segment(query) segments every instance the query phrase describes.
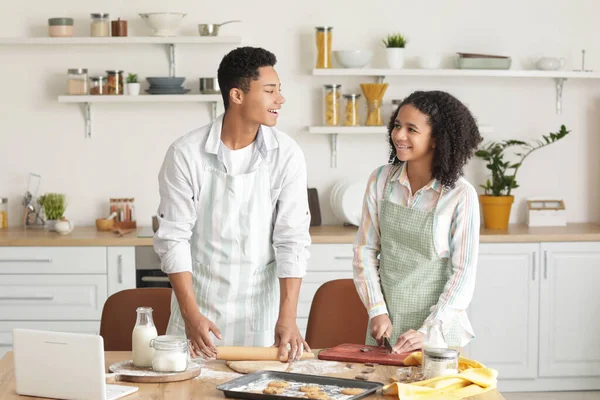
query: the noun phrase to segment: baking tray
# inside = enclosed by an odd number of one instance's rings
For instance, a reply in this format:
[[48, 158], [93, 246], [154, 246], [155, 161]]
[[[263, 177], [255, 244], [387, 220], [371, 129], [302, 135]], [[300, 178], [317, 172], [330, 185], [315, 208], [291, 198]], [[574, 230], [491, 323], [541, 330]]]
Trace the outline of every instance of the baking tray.
[[[306, 399], [305, 393], [296, 390], [301, 386], [312, 384], [326, 387], [325, 391], [331, 399], [338, 400], [356, 400], [371, 395], [384, 385], [383, 383], [312, 375], [283, 372], [269, 371], [258, 371], [232, 380], [218, 386], [217, 389], [224, 392], [225, 396], [229, 398], [265, 400], [266, 399]], [[263, 394], [262, 390], [267, 386], [268, 382], [277, 380], [289, 382], [293, 384], [281, 395], [273, 395]], [[363, 393], [356, 395], [344, 395], [338, 392], [343, 388], [357, 388], [364, 389]], [[327, 388], [331, 386], [337, 389]], [[259, 390], [262, 393], [254, 393]]]

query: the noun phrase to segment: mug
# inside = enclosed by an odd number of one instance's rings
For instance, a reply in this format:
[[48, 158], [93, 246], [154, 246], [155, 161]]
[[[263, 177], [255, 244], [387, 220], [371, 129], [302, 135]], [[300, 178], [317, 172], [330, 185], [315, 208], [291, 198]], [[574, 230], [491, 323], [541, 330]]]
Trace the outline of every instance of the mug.
[[565, 63], [565, 58], [549, 57], [542, 57], [537, 61], [536, 65], [538, 69], [543, 70], [557, 70], [563, 67]]

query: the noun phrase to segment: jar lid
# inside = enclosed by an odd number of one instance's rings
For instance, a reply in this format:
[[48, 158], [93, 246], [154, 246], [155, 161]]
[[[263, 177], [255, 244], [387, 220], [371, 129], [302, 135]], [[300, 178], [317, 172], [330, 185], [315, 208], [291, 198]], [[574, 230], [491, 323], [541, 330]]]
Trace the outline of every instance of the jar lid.
[[444, 348], [427, 348], [429, 349], [424, 349], [424, 354], [429, 357], [437, 358], [442, 359], [457, 359], [458, 357], [458, 351], [454, 349]]
[[73, 69], [68, 69], [68, 74], [87, 74], [88, 70], [87, 69], [79, 68], [75, 68]]
[[316, 31], [318, 31], [320, 32], [332, 30], [334, 28], [331, 26], [323, 26], [319, 27], [315, 27]]
[[180, 350], [187, 349], [188, 345], [188, 339], [184, 336], [166, 335], [158, 336], [150, 342], [150, 346], [158, 350]]
[[106, 73], [109, 74], [121, 74], [125, 72], [122, 70], [106, 70]]
[[70, 18], [60, 17], [58, 18], [52, 18], [48, 19], [49, 26], [65, 26], [63, 25], [71, 26], [75, 23], [74, 22], [73, 18]]
[[0, 198], [0, 204], [3, 204], [8, 203], [8, 198], [2, 197], [4, 198]]
[[357, 99], [361, 97], [361, 94], [343, 94], [344, 98], [351, 99]]
[[[95, 82], [103, 83], [101, 82], [106, 78], [103, 76], [97, 76], [95, 77], [89, 77], [90, 81]], [[116, 201], [116, 199], [112, 199], [109, 201], [114, 202]]]
[[109, 14], [107, 13], [92, 13], [90, 14], [92, 18], [109, 18]]
[[341, 88], [341, 84], [327, 84], [322, 86], [324, 86], [324, 88], [329, 89], [337, 89]]

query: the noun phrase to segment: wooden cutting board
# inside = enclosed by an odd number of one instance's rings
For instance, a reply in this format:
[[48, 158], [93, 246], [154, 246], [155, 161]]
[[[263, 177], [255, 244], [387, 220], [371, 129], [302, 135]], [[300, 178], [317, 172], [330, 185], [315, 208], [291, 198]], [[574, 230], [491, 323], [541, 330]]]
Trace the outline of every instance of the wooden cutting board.
[[152, 371], [152, 368], [142, 368], [134, 366], [132, 360], [129, 360], [113, 364], [109, 367], [109, 371], [113, 374], [106, 374], [106, 383], [113, 384], [120, 381], [124, 382], [147, 383], [161, 383], [182, 381], [194, 378], [201, 374], [201, 366], [193, 362], [189, 364], [186, 371], [173, 373], [161, 372]]
[[[360, 363], [374, 363], [382, 365], [395, 365], [400, 366], [404, 365], [403, 360], [412, 352], [396, 354], [391, 354], [383, 347], [368, 346], [363, 344], [342, 344], [327, 350], [322, 351], [318, 354], [318, 358], [322, 360], [340, 361]], [[369, 350], [365, 352], [360, 351], [364, 348]]]

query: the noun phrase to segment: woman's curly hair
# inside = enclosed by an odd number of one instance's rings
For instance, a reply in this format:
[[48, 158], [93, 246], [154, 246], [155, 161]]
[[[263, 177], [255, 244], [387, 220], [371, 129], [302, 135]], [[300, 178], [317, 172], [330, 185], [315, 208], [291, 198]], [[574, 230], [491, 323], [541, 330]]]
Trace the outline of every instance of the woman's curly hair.
[[431, 135], [435, 142], [432, 171], [433, 178], [437, 179], [444, 187], [453, 188], [456, 182], [463, 174], [463, 167], [472, 156], [483, 139], [480, 135], [478, 127], [474, 118], [468, 108], [460, 101], [448, 93], [441, 91], [416, 91], [403, 100], [393, 114], [388, 126], [388, 138], [390, 147], [389, 162], [395, 165], [404, 163], [396, 157], [396, 151], [392, 138], [392, 133], [400, 108], [406, 105], [411, 105], [428, 117], [428, 121], [431, 128]]

